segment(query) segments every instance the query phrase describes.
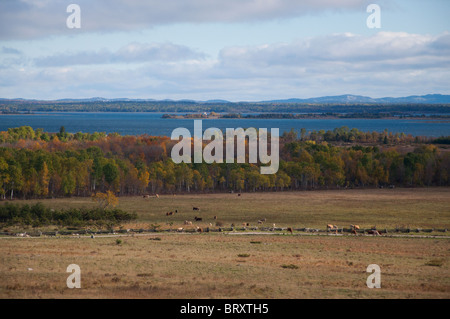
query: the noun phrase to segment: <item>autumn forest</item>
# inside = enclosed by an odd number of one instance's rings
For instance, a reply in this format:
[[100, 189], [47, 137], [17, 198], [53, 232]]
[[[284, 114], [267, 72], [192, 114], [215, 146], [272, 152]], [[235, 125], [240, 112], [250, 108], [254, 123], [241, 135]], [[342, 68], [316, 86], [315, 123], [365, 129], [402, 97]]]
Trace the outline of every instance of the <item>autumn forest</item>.
[[118, 196], [186, 192], [250, 192], [345, 188], [450, 186], [450, 152], [445, 148], [449, 138], [435, 139], [388, 132], [364, 132], [346, 127], [337, 128], [332, 131], [293, 131], [283, 134], [280, 140], [280, 167], [277, 173], [272, 175], [261, 175], [257, 164], [174, 164], [170, 157], [170, 150], [176, 142], [167, 137], [142, 136], [122, 136], [118, 134], [92, 133], [68, 133], [63, 126], [58, 133], [49, 133], [39, 129], [34, 130], [29, 125], [0, 132], [0, 198], [44, 198], [68, 196], [90, 196], [94, 193], [112, 191]]

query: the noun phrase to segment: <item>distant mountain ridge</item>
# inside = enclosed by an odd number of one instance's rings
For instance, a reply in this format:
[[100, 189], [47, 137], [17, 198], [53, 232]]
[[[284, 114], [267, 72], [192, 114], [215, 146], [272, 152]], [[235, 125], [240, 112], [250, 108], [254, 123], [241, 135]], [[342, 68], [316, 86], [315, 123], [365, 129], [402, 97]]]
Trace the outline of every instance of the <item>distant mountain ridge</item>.
[[416, 95], [404, 97], [393, 97], [373, 98], [366, 96], [346, 94], [344, 95], [330, 96], [326, 96], [302, 99], [298, 98], [281, 99], [258, 101], [245, 101], [233, 102], [221, 99], [215, 99], [203, 101], [198, 100], [186, 99], [175, 100], [171, 99], [165, 99], [161, 100], [153, 99], [118, 98], [109, 99], [101, 97], [83, 98], [77, 99], [69, 98], [53, 100], [46, 100], [30, 99], [16, 98], [12, 99], [0, 98], [0, 101], [40, 102], [52, 102], [56, 103], [75, 102], [174, 102], [178, 102], [206, 104], [221, 104], [244, 103], [275, 103], [292, 104], [296, 103], [303, 104], [450, 104], [450, 95], [434, 94], [420, 95]]
[[313, 98], [301, 99], [286, 99], [266, 101], [264, 102], [275, 103], [297, 103], [330, 104], [355, 104], [359, 103], [368, 104], [403, 104], [407, 103], [418, 104], [450, 104], [450, 95], [432, 94], [419, 96], [417, 95], [404, 97], [392, 98], [394, 97], [373, 98], [365, 96], [346, 94], [348, 95], [330, 96], [326, 96]]

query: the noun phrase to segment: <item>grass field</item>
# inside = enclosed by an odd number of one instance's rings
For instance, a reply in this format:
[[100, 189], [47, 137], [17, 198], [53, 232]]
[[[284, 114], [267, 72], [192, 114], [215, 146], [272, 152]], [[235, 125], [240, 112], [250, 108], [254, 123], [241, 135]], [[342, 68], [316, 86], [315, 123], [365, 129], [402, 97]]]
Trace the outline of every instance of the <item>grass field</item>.
[[[351, 223], [366, 228], [376, 225], [378, 229], [399, 227], [422, 228], [450, 228], [450, 188], [417, 188], [415, 189], [385, 189], [313, 191], [297, 192], [245, 193], [240, 196], [236, 194], [162, 195], [158, 198], [126, 197], [120, 198], [118, 207], [126, 211], [139, 213], [138, 226], [148, 229], [151, 224], [157, 224], [164, 228], [168, 227], [167, 223], [173, 223], [173, 227], [181, 226], [185, 220], [193, 220], [195, 216], [203, 217], [203, 222], [195, 223], [201, 227], [215, 222], [214, 216], [226, 226], [240, 225], [244, 222], [257, 227], [259, 219], [266, 218], [265, 226], [275, 224], [281, 227], [305, 227], [325, 229], [327, 224], [333, 224], [342, 227], [348, 227]], [[89, 198], [67, 198], [39, 201], [52, 208], [61, 209], [72, 207], [94, 207], [95, 203]], [[15, 203], [35, 203], [40, 200], [16, 200]], [[167, 217], [166, 212], [177, 210], [179, 213]], [[201, 211], [192, 211], [193, 206], [199, 207]]]
[[[0, 298], [272, 298], [450, 298], [450, 238], [402, 238], [362, 236], [311, 236], [278, 232], [261, 235], [222, 233], [168, 233], [164, 232], [122, 237], [80, 237], [0, 238]], [[266, 218], [266, 224], [281, 226], [325, 228], [328, 223], [344, 226], [357, 223], [363, 227], [393, 228], [397, 226], [428, 228], [450, 228], [450, 188], [431, 188], [430, 189], [358, 190], [244, 194], [239, 197], [235, 194], [161, 196], [157, 199], [120, 198], [119, 208], [138, 212], [139, 220], [132, 226], [146, 228], [153, 224], [159, 224], [163, 227], [180, 227], [184, 220], [192, 220], [195, 215], [203, 217], [203, 226], [214, 222], [213, 215], [225, 224], [247, 222], [257, 226], [257, 219]], [[54, 208], [94, 206], [90, 199], [73, 198], [45, 200], [44, 204]], [[69, 289], [66, 285], [67, 274], [66, 269], [69, 264], [78, 264], [81, 269], [81, 289]], [[365, 283], [370, 274], [365, 271], [369, 264], [378, 264], [381, 269], [381, 289], [368, 289]], [[176, 210], [180, 213], [167, 217], [164, 212]], [[201, 211], [192, 211], [192, 206], [199, 206]]]

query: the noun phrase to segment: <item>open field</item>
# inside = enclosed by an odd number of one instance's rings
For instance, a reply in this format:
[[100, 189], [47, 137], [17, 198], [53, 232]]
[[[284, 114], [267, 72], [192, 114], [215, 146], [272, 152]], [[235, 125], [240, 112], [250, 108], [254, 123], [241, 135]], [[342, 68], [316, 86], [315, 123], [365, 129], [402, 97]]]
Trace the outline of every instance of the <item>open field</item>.
[[[195, 234], [164, 234], [122, 237], [122, 243], [117, 245], [114, 238], [6, 238], [0, 239], [0, 298], [6, 298], [231, 298], [439, 298], [450, 298], [449, 239], [441, 239], [318, 236]], [[78, 264], [81, 269], [81, 289], [69, 289], [66, 285], [68, 264]], [[381, 267], [381, 289], [369, 289], [366, 285], [368, 265], [374, 263]]]
[[[440, 188], [386, 189], [340, 190], [292, 192], [244, 193], [239, 197], [237, 193], [215, 194], [161, 195], [157, 198], [127, 197], [120, 197], [118, 208], [138, 214], [138, 223], [128, 227], [149, 229], [151, 224], [158, 224], [162, 229], [170, 227], [167, 223], [172, 223], [173, 228], [182, 226], [185, 220], [193, 221], [195, 216], [202, 217], [202, 222], [193, 223], [203, 228], [211, 223], [215, 225], [214, 216], [226, 226], [235, 225], [240, 227], [244, 221], [252, 226], [258, 226], [258, 220], [266, 218], [265, 226], [271, 226], [274, 222], [277, 227], [304, 227], [325, 229], [327, 224], [331, 224], [346, 228], [351, 224], [357, 224], [364, 228], [369, 228], [376, 225], [378, 229], [401, 227], [450, 229], [450, 188]], [[61, 209], [72, 207], [94, 207], [95, 203], [89, 198], [65, 198], [48, 200], [17, 200], [13, 202], [33, 204], [39, 201], [52, 208]], [[177, 214], [166, 216], [166, 212], [178, 210]], [[201, 211], [193, 211], [194, 206], [199, 207]]]
[[[121, 237], [81, 236], [22, 238], [0, 237], [0, 298], [277, 298], [450, 298], [450, 238], [402, 238], [362, 236], [299, 236], [276, 232], [269, 235], [245, 235], [229, 233], [169, 233], [163, 232]], [[392, 228], [396, 226], [431, 228], [450, 228], [450, 188], [432, 188], [428, 189], [388, 189], [241, 194], [187, 195], [164, 195], [157, 198], [144, 199], [140, 197], [120, 198], [119, 208], [139, 213], [137, 223], [124, 227], [149, 228], [151, 224], [159, 224], [162, 228], [181, 227], [184, 220], [192, 220], [194, 216], [201, 216], [204, 220], [193, 225], [205, 226], [214, 222], [213, 215], [225, 224], [248, 222], [257, 227], [257, 219], [266, 218], [266, 224], [284, 227], [315, 227], [323, 229], [329, 223], [346, 227], [350, 224], [358, 224], [363, 227]], [[43, 200], [45, 205], [55, 208], [90, 206], [95, 205], [87, 198]], [[378, 264], [381, 268], [381, 289], [368, 289], [365, 283], [370, 274], [365, 271], [369, 264]], [[71, 264], [78, 264], [81, 269], [81, 289], [68, 289], [66, 267]], [[165, 216], [166, 211], [180, 211], [172, 216]], [[192, 211], [193, 206], [199, 206], [201, 211]]]

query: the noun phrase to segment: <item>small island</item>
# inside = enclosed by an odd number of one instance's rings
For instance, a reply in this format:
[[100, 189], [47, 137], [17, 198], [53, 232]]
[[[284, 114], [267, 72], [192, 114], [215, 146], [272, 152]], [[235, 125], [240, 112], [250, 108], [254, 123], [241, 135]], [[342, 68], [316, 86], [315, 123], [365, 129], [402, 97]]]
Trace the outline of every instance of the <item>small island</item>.
[[334, 113], [330, 112], [322, 113], [304, 113], [300, 114], [296, 113], [266, 113], [252, 114], [230, 113], [202, 112], [204, 113], [172, 114], [163, 114], [162, 119], [435, 119], [448, 120], [450, 119], [450, 115], [438, 115], [434, 114], [428, 115], [422, 114], [400, 113], [401, 112], [389, 113], [380, 112], [378, 113], [368, 113], [364, 112], [358, 113]]
[[224, 115], [213, 112], [208, 113], [206, 112], [202, 112], [204, 113], [199, 113], [179, 114], [164, 114], [161, 118], [168, 119], [215, 119], [224, 118]]

